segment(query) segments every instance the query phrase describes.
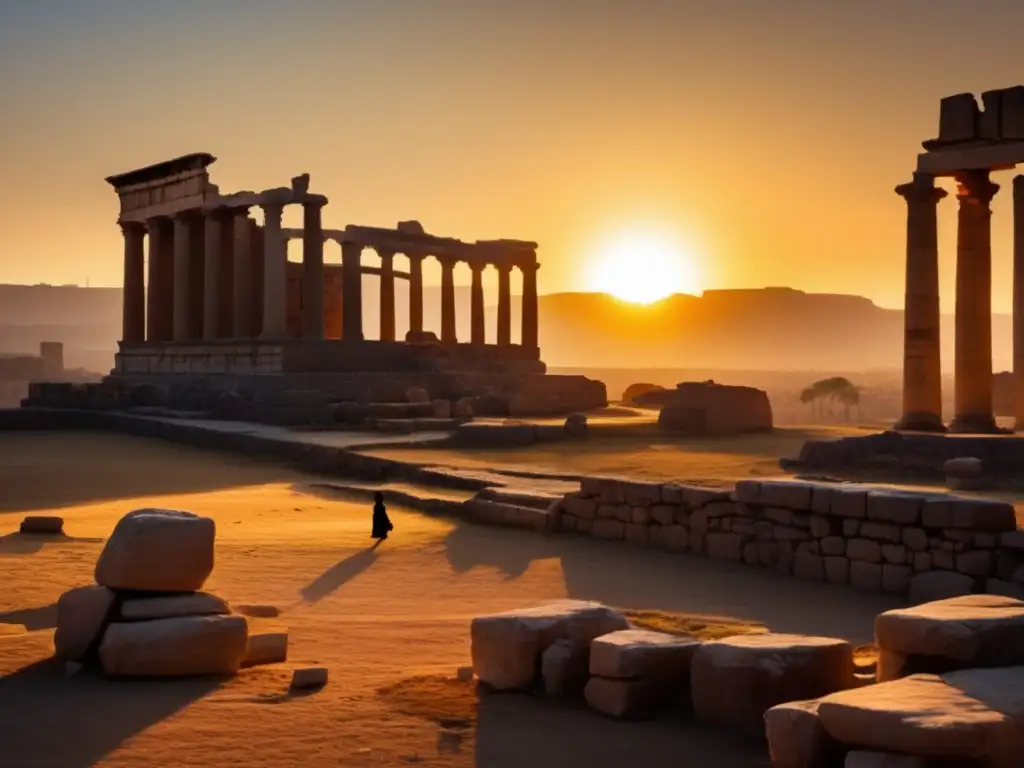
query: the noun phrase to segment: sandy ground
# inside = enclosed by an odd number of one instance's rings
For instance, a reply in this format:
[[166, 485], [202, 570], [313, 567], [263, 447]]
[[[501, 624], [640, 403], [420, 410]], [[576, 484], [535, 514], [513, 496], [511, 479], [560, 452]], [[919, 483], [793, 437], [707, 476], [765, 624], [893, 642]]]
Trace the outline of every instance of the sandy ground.
[[[678, 712], [644, 723], [612, 723], [581, 707], [515, 695], [483, 695], [444, 679], [469, 662], [468, 625], [473, 616], [566, 596], [637, 608], [695, 612], [761, 622], [776, 630], [843, 636], [858, 642], [870, 642], [873, 615], [895, 604], [892, 599], [796, 580], [736, 565], [572, 537], [553, 537], [468, 525], [392, 508], [397, 533], [376, 551], [369, 548], [369, 510], [311, 487], [317, 478], [235, 456], [201, 452], [151, 441], [111, 435], [0, 433], [0, 722], [0, 764], [22, 768], [108, 766], [355, 766], [421, 764], [436, 766], [622, 766], [766, 766], [765, 747], [697, 726]], [[289, 663], [247, 670], [231, 681], [111, 682], [89, 674], [67, 677], [50, 662], [55, 601], [65, 589], [90, 582], [95, 559], [118, 517], [134, 508], [157, 505], [191, 510], [214, 517], [218, 526], [217, 565], [207, 587], [234, 603], [270, 603], [284, 610], [270, 625], [284, 625], [291, 634]], [[56, 541], [15, 534], [22, 515], [51, 511], [65, 518], [68, 538]], [[327, 665], [332, 679], [325, 689], [303, 697], [286, 694], [292, 668], [305, 664]], [[417, 698], [417, 686], [451, 692], [453, 700]]]

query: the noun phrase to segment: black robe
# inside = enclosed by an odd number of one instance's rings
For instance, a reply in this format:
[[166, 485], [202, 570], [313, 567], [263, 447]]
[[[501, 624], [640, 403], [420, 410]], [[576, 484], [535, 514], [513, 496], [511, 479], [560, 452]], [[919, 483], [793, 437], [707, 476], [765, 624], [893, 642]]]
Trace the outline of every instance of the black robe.
[[384, 503], [375, 503], [373, 510], [372, 530], [371, 537], [377, 539], [382, 539], [387, 538], [389, 532], [393, 530], [393, 526], [387, 514]]

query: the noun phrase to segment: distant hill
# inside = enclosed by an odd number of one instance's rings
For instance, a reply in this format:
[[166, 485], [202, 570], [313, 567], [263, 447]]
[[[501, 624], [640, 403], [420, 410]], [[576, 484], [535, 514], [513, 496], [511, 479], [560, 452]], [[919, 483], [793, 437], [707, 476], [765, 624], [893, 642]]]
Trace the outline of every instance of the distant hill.
[[[899, 368], [902, 357], [902, 311], [880, 308], [864, 297], [837, 294], [810, 294], [787, 288], [706, 291], [702, 296], [676, 295], [647, 306], [624, 303], [602, 293], [562, 293], [540, 296], [540, 340], [543, 357], [549, 365], [562, 367], [685, 368], [852, 371]], [[68, 367], [109, 368], [121, 324], [121, 290], [116, 288], [0, 285], [0, 352], [35, 352], [40, 340], [64, 341]], [[997, 314], [993, 319], [996, 370], [1009, 367], [1011, 356], [1011, 317]], [[364, 278], [365, 329], [372, 338], [379, 327], [377, 278]], [[469, 288], [457, 287], [457, 328], [461, 339], [469, 336]], [[423, 298], [428, 329], [439, 327], [440, 295], [438, 287], [428, 287]], [[408, 327], [407, 284], [400, 282], [397, 288], [397, 325], [400, 332]], [[943, 317], [944, 368], [952, 367], [953, 318]], [[496, 308], [488, 305], [487, 340], [495, 338]], [[513, 328], [519, 328], [520, 299], [513, 297]]]

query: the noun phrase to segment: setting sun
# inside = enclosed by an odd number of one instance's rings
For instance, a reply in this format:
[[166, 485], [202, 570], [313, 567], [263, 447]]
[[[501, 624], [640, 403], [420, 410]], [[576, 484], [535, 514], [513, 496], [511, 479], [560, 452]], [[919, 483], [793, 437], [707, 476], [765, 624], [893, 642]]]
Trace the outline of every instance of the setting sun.
[[698, 293], [700, 289], [697, 260], [693, 251], [677, 239], [665, 234], [644, 233], [627, 233], [606, 241], [597, 251], [588, 265], [590, 289], [610, 294], [625, 301], [643, 304], [652, 303], [675, 293]]

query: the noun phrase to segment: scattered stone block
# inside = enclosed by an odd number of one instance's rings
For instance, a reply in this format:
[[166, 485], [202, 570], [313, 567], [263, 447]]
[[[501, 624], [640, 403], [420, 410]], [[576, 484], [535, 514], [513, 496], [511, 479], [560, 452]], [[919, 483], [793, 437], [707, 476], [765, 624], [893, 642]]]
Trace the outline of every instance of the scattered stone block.
[[621, 679], [649, 678], [671, 683], [683, 681], [688, 677], [693, 656], [700, 643], [696, 638], [640, 629], [626, 629], [613, 632], [594, 639], [590, 647], [589, 673], [594, 676]]
[[247, 622], [243, 616], [189, 616], [128, 623], [112, 623], [106, 630], [99, 650], [103, 672], [112, 676], [147, 677], [171, 677], [209, 675], [232, 675], [238, 670], [244, 657], [248, 633]]
[[265, 633], [250, 634], [247, 639], [245, 651], [241, 664], [246, 667], [283, 662], [287, 660], [288, 644], [288, 634], [284, 632], [269, 632]]
[[119, 521], [100, 555], [95, 568], [95, 579], [98, 584], [114, 589], [149, 591], [190, 592], [199, 590], [213, 569], [215, 526], [212, 519], [181, 511], [157, 509], [141, 509], [129, 513]]
[[1015, 752], [1020, 746], [1014, 714], [1019, 718], [1022, 699], [1017, 694], [1015, 706], [1007, 706], [1013, 703], [1000, 700], [999, 704], [1010, 711], [1005, 712], [989, 706], [984, 693], [971, 689], [982, 687], [998, 688], [1000, 693], [1010, 689], [1010, 685], [1024, 686], [1021, 667], [1013, 670], [992, 670], [1004, 679], [996, 685], [990, 679], [977, 682], [977, 678], [965, 684], [949, 684], [937, 675], [921, 674], [862, 688], [846, 690], [824, 697], [819, 703], [819, 716], [828, 734], [842, 743], [867, 749], [942, 759], [953, 765], [978, 764], [1012, 767], [1020, 752], [1010, 757], [1004, 750], [1010, 746]]
[[120, 616], [122, 620], [140, 620], [170, 618], [178, 616], [228, 614], [230, 610], [226, 602], [215, 595], [202, 592], [189, 594], [125, 599], [121, 605]]
[[79, 661], [87, 656], [99, 639], [111, 613], [115, 595], [107, 588], [95, 585], [75, 588], [64, 593], [57, 602], [57, 622], [54, 640], [56, 658], [66, 661]]
[[925, 669], [937, 666], [944, 670], [1024, 664], [1024, 602], [1007, 597], [988, 595], [969, 595], [924, 604], [909, 608], [891, 610], [878, 615], [875, 621], [876, 641], [881, 651], [906, 657], [905, 664], [879, 664], [878, 679], [883, 683], [896, 675], [916, 671], [923, 664]]
[[59, 535], [63, 534], [63, 528], [64, 522], [63, 518], [54, 516], [27, 516], [22, 521], [19, 529], [22, 534], [30, 534]]
[[613, 718], [626, 718], [643, 716], [649, 714], [664, 700], [664, 686], [656, 681], [645, 679], [612, 679], [592, 676], [585, 686], [584, 694], [587, 705], [599, 712]]
[[464, 667], [459, 667], [456, 673], [456, 678], [459, 683], [468, 683], [473, 681], [474, 677], [473, 667], [469, 666], [462, 666]]
[[589, 429], [586, 415], [581, 413], [575, 413], [567, 416], [563, 427], [565, 435], [570, 438], [576, 439], [586, 437]]
[[307, 667], [294, 670], [290, 687], [297, 690], [320, 688], [326, 685], [328, 681], [328, 669], [325, 667]]
[[541, 673], [546, 695], [552, 698], [560, 698], [577, 695], [583, 691], [588, 679], [589, 647], [585, 644], [562, 638], [551, 645], [542, 653]]
[[977, 138], [980, 113], [974, 94], [964, 93], [940, 99], [940, 118], [939, 141], [945, 143], [953, 143], [971, 141]]
[[704, 643], [696, 650], [691, 667], [691, 690], [697, 719], [710, 724], [731, 726], [754, 735], [763, 733], [763, 716], [768, 709], [787, 702], [812, 699], [848, 687], [854, 673], [852, 645], [841, 639], [780, 634], [762, 634], [737, 636]]
[[818, 713], [818, 700], [809, 700], [779, 704], [767, 710], [764, 715], [765, 732], [773, 768], [824, 768], [828, 760], [839, 751], [837, 743], [828, 736], [821, 723]]
[[580, 643], [588, 643], [597, 637], [630, 626], [625, 616], [601, 604], [581, 601], [563, 600], [524, 609], [474, 619], [471, 624], [471, 651], [474, 669], [481, 682], [500, 690], [529, 689], [535, 684], [542, 653], [558, 639], [566, 639]]

